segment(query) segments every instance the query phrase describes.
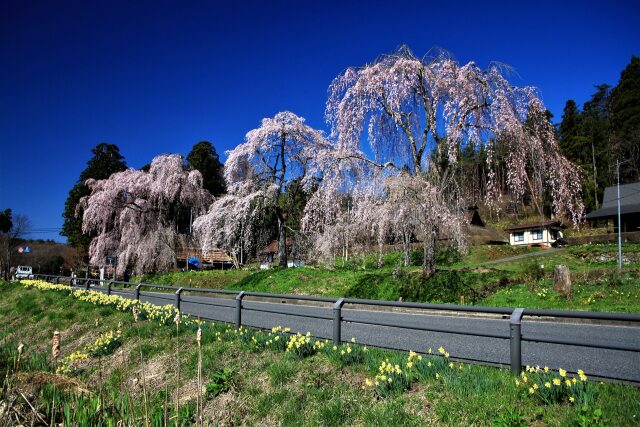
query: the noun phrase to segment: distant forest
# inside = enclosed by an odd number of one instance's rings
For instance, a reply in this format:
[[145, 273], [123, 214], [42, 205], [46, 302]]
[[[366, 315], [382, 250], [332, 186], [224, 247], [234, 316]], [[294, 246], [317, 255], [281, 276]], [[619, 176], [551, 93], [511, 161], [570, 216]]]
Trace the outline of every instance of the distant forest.
[[580, 109], [574, 100], [567, 100], [563, 113], [562, 119], [557, 129], [561, 149], [566, 157], [583, 169], [583, 195], [587, 212], [598, 208], [605, 187], [613, 185], [617, 182], [616, 171], [616, 161], [625, 162], [620, 165], [620, 183], [628, 183], [640, 180], [640, 58], [634, 55], [630, 62], [622, 72], [618, 84], [613, 87], [607, 84], [599, 84], [591, 98]]

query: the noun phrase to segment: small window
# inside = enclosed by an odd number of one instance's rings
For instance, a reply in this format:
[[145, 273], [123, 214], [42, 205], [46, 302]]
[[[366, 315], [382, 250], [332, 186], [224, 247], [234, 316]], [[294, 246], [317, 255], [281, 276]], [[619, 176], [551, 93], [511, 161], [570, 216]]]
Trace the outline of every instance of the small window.
[[542, 230], [538, 229], [532, 231], [532, 236], [533, 240], [541, 240], [542, 238]]
[[514, 241], [516, 242], [520, 242], [524, 241], [524, 232], [520, 232], [518, 233], [514, 233]]

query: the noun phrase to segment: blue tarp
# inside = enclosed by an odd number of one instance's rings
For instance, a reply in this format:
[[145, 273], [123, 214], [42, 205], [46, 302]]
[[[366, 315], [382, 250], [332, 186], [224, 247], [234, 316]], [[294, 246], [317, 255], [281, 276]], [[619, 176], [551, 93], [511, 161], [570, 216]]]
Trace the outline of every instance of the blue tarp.
[[191, 257], [187, 260], [188, 264], [189, 264], [195, 267], [195, 268], [199, 268], [199, 259], [196, 257]]

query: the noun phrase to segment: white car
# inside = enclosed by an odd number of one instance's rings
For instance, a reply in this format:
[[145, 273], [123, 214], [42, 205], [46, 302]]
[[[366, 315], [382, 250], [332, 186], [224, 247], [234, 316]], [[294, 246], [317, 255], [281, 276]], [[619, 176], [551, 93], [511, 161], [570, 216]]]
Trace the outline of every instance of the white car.
[[30, 266], [18, 266], [15, 273], [15, 279], [33, 279], [34, 277], [32, 271], [32, 267]]

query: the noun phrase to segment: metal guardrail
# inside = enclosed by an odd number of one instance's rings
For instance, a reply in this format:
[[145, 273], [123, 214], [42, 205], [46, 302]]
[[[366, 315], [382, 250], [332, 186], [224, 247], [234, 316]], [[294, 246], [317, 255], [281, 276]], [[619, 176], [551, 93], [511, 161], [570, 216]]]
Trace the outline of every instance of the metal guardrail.
[[[104, 289], [108, 295], [112, 294], [114, 284], [126, 287], [136, 286], [132, 292], [134, 299], [140, 300], [140, 290], [144, 288], [174, 291], [174, 306], [180, 311], [184, 292], [204, 293], [231, 296], [229, 305], [206, 303], [211, 306], [217, 306], [235, 309], [234, 326], [239, 329], [242, 325], [242, 311], [254, 311], [327, 320], [331, 320], [333, 327], [333, 341], [336, 346], [342, 343], [342, 324], [351, 322], [368, 325], [389, 327], [414, 330], [510, 340], [510, 368], [515, 375], [520, 374], [522, 369], [522, 341], [635, 352], [640, 353], [640, 345], [604, 344], [584, 340], [564, 338], [562, 340], [536, 335], [523, 335], [521, 329], [522, 318], [525, 316], [536, 317], [605, 320], [612, 321], [640, 323], [640, 314], [513, 308], [456, 305], [452, 304], [434, 304], [346, 298], [335, 298], [300, 295], [280, 294], [172, 286], [155, 284], [137, 283], [76, 277], [45, 275], [34, 275], [35, 277], [58, 284], [64, 279], [70, 285], [89, 290], [92, 286]], [[509, 316], [509, 331], [501, 333], [467, 331], [455, 328], [438, 328], [383, 321], [352, 321], [343, 319], [342, 309], [345, 304], [367, 306], [376, 306], [449, 312], [476, 313]], [[245, 297], [254, 297], [332, 303], [332, 315], [315, 315], [286, 312], [270, 309], [244, 307], [243, 302]]]

